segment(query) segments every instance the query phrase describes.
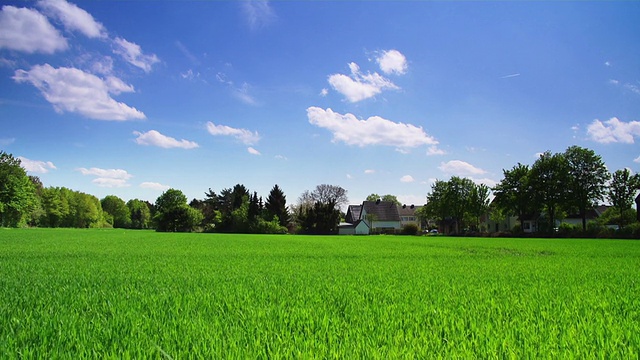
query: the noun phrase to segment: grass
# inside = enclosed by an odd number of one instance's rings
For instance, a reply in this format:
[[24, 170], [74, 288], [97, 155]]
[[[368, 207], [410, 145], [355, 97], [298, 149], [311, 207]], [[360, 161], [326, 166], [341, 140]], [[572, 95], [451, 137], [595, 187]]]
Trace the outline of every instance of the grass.
[[640, 352], [640, 241], [457, 238], [437, 237], [325, 237], [155, 233], [146, 231], [49, 229], [0, 230], [0, 353], [2, 358], [336, 358], [636, 358]]

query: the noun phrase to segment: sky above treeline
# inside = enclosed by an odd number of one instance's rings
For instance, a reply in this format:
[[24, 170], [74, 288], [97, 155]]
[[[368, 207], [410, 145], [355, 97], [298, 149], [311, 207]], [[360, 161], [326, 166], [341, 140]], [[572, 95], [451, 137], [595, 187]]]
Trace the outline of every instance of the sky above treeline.
[[0, 14], [0, 149], [19, 157], [30, 175], [39, 176], [45, 186], [63, 186], [102, 198], [108, 194], [153, 201], [169, 187], [181, 190], [190, 198], [202, 199], [209, 188], [217, 192], [240, 183], [265, 198], [275, 183], [283, 189], [290, 204], [304, 191], [325, 183], [346, 188], [351, 203], [359, 203], [372, 193], [396, 195], [403, 204], [423, 204], [433, 182], [459, 175], [493, 187], [517, 163], [532, 164], [542, 151], [561, 152], [573, 144], [589, 148], [600, 154], [611, 172], [626, 167], [638, 173], [640, 164], [640, 2], [546, 2], [228, 1], [87, 1], [44, 0], [3, 2]]

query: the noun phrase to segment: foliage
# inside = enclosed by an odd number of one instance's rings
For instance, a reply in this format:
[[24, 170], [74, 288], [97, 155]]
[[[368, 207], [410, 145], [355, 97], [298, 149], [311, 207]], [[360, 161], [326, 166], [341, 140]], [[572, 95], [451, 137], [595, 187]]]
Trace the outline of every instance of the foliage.
[[265, 204], [265, 207], [267, 214], [266, 218], [271, 218], [272, 220], [275, 215], [277, 217], [280, 225], [286, 227], [289, 223], [290, 217], [287, 208], [286, 201], [286, 197], [283, 192], [281, 188], [276, 184], [271, 190]]
[[417, 224], [409, 223], [410, 224], [406, 224], [402, 227], [401, 232], [402, 235], [418, 235], [419, 233], [419, 228]]
[[42, 229], [6, 229], [0, 240], [2, 284], [0, 294], [0, 341], [4, 358], [235, 358], [454, 359], [483, 359], [487, 358], [634, 359], [640, 350], [640, 323], [637, 318], [640, 283], [637, 279], [640, 249], [635, 242], [619, 241], [514, 239], [494, 238], [407, 237], [393, 236], [363, 238], [350, 236], [319, 237], [160, 233], [145, 231]]
[[304, 234], [336, 234], [341, 217], [340, 206], [348, 204], [347, 191], [339, 186], [323, 184], [318, 186], [312, 191], [305, 191], [298, 200], [298, 204], [294, 209], [294, 217], [300, 232]]
[[617, 211], [619, 215], [617, 225], [618, 223], [621, 228], [630, 223], [623, 214], [632, 207], [635, 195], [640, 188], [640, 175], [638, 174], [632, 175], [629, 169], [625, 169], [617, 170], [613, 175], [607, 195], [610, 202]]
[[401, 205], [400, 201], [399, 201], [395, 195], [388, 194], [381, 196], [377, 194], [373, 193], [368, 196], [367, 195], [366, 201], [370, 201], [374, 202], [378, 200], [384, 201], [387, 202], [392, 202], [396, 204], [397, 205]]
[[592, 209], [594, 205], [602, 200], [605, 193], [606, 183], [611, 176], [600, 156], [595, 154], [593, 150], [587, 149], [577, 146], [571, 146], [565, 151], [564, 156], [566, 160], [568, 172], [568, 181], [565, 185], [567, 193], [567, 200], [564, 207], [575, 208], [582, 219], [582, 229], [586, 231], [586, 218], [587, 210]]
[[110, 215], [112, 219], [112, 223], [113, 227], [118, 228], [129, 228], [131, 225], [131, 212], [129, 208], [125, 202], [120, 198], [114, 195], [108, 195], [101, 200], [101, 208], [105, 213]]
[[458, 234], [462, 232], [465, 222], [471, 225], [477, 229], [479, 218], [487, 212], [489, 208], [489, 188], [485, 185], [477, 185], [467, 178], [462, 178], [454, 176], [448, 181], [437, 180], [432, 186], [432, 190], [427, 196], [427, 203], [423, 208], [419, 215], [420, 218], [428, 217], [444, 223], [448, 220], [454, 224], [454, 233]]
[[518, 220], [522, 221], [529, 217], [531, 217], [540, 212], [540, 208], [535, 202], [535, 193], [531, 183], [530, 168], [526, 165], [519, 163], [510, 170], [503, 170], [504, 179], [493, 189], [495, 196], [494, 202], [497, 208], [504, 214], [512, 214], [518, 217]]
[[163, 194], [158, 197], [155, 204], [157, 209], [155, 217], [157, 226], [156, 231], [173, 232], [188, 232], [192, 231], [201, 224], [203, 217], [202, 213], [198, 210], [188, 206], [186, 196], [180, 190], [174, 189], [167, 189]]
[[25, 226], [31, 213], [38, 205], [36, 194], [36, 187], [21, 166], [21, 160], [3, 151], [0, 151], [0, 227], [12, 227]]
[[535, 195], [534, 200], [538, 207], [544, 208], [546, 215], [547, 232], [552, 233], [554, 230], [557, 215], [563, 205], [568, 203], [567, 185], [570, 180], [569, 173], [569, 166], [567, 160], [564, 155], [559, 153], [553, 154], [547, 151], [538, 158], [533, 165], [530, 172], [530, 177], [531, 185]]
[[151, 211], [147, 203], [147, 202], [137, 199], [130, 199], [126, 204], [130, 214], [130, 227], [134, 229], [146, 229], [150, 228], [151, 224]]

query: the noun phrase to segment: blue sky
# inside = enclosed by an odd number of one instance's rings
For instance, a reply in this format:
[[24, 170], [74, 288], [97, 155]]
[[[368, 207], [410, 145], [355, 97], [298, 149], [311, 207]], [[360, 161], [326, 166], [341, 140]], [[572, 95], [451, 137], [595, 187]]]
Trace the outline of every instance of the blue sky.
[[585, 146], [600, 154], [611, 171], [627, 167], [638, 173], [640, 166], [640, 6], [639, 2], [315, 2], [157, 1], [87, 1], [44, 0], [4, 2], [0, 12], [0, 149], [19, 157], [30, 174], [39, 176], [46, 186], [63, 186], [102, 197], [110, 194], [153, 201], [168, 187], [180, 189], [190, 198], [202, 198], [209, 187], [216, 191], [241, 183], [265, 197], [275, 183], [283, 189], [290, 204], [304, 191], [326, 182], [347, 189], [350, 203], [360, 203], [369, 193], [394, 194], [404, 203], [423, 204], [433, 181], [460, 175], [491, 186], [502, 179], [502, 171], [520, 163], [532, 164], [541, 151], [561, 152], [571, 145]]

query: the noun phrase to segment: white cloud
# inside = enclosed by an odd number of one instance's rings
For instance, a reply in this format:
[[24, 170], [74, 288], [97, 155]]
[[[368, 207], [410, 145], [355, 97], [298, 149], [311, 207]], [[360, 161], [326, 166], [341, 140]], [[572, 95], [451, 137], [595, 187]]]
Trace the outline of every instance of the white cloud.
[[218, 136], [218, 135], [225, 136], [231, 136], [239, 140], [247, 145], [255, 145], [260, 139], [260, 135], [256, 132], [252, 132], [248, 130], [244, 129], [238, 129], [234, 128], [224, 125], [216, 125], [211, 122], [207, 122], [206, 127], [208, 131], [211, 135]]
[[123, 57], [126, 61], [148, 73], [151, 71], [153, 64], [157, 63], [160, 61], [155, 54], [148, 55], [143, 53], [141, 47], [136, 44], [119, 37], [116, 37], [113, 42], [115, 46], [113, 52]]
[[56, 169], [56, 166], [52, 162], [48, 161], [31, 160], [20, 156], [17, 157], [20, 159], [22, 167], [28, 172], [37, 173], [48, 173], [48, 171], [52, 169]]
[[156, 146], [164, 148], [176, 148], [191, 149], [199, 147], [199, 146], [196, 142], [190, 141], [184, 139], [180, 140], [167, 136], [166, 136], [155, 130], [150, 130], [150, 131], [143, 133], [136, 131], [133, 132], [133, 134], [138, 136], [135, 140], [136, 143], [140, 145], [147, 145]]
[[417, 147], [423, 145], [434, 145], [439, 144], [437, 140], [425, 133], [423, 129], [410, 124], [398, 123], [376, 116], [371, 117], [365, 120], [359, 120], [352, 114], [348, 113], [344, 115], [334, 112], [330, 109], [325, 110], [317, 107], [308, 107], [307, 112], [308, 118], [310, 123], [319, 127], [327, 129], [333, 133], [333, 142], [341, 141], [349, 145], [365, 146], [372, 145], [380, 145], [395, 146], [402, 149]]
[[325, 97], [328, 95], [328, 89], [324, 88], [323, 88], [320, 93], [320, 96]]
[[634, 144], [634, 137], [640, 137], [640, 121], [623, 122], [614, 117], [609, 120], [603, 122], [597, 119], [594, 120], [587, 128], [587, 132], [591, 139], [592, 140], [602, 144], [611, 143], [623, 143]]
[[269, 4], [269, 2], [265, 0], [250, 0], [248, 1], [242, 1], [242, 7], [243, 11], [246, 17], [247, 22], [252, 30], [255, 30], [268, 25], [273, 22], [277, 18], [275, 13]]
[[640, 156], [637, 157], [637, 158], [633, 160], [634, 162], [639, 163], [640, 163]]
[[434, 145], [432, 146], [430, 146], [427, 150], [427, 155], [431, 156], [440, 155], [445, 155], [446, 153], [445, 151], [441, 149]]
[[492, 179], [486, 178], [477, 178], [469, 177], [472, 181], [478, 185], [484, 184], [490, 188], [496, 187], [495, 186], [499, 183], [498, 182]]
[[93, 62], [91, 69], [94, 73], [100, 74], [107, 75], [111, 74], [113, 71], [113, 59], [109, 56], [105, 56]]
[[363, 172], [366, 174], [374, 174], [376, 171], [372, 169], [367, 169]]
[[139, 186], [139, 187], [147, 189], [157, 190], [160, 191], [164, 191], [168, 190], [171, 186], [161, 184], [156, 182], [142, 182]]
[[400, 89], [389, 80], [377, 73], [369, 74], [362, 74], [357, 64], [352, 62], [349, 65], [351, 72], [350, 76], [342, 74], [333, 74], [328, 77], [328, 81], [333, 88], [347, 98], [351, 102], [357, 102], [374, 96], [381, 93], [385, 89]]
[[415, 179], [410, 175], [406, 175], [400, 178], [400, 180], [401, 182], [406, 183], [410, 183], [415, 181]]
[[126, 187], [131, 186], [126, 182], [133, 176], [126, 171], [121, 169], [103, 169], [94, 167], [89, 169], [85, 168], [80, 168], [76, 169], [84, 175], [95, 176], [96, 178], [91, 182], [101, 187]]
[[346, 178], [350, 180], [353, 179], [352, 175], [348, 174], [346, 174]]
[[439, 168], [442, 171], [447, 174], [462, 176], [478, 175], [486, 173], [486, 171], [476, 167], [466, 162], [459, 160], [452, 160], [448, 162], [442, 162]]
[[0, 15], [0, 48], [3, 48], [30, 53], [40, 52], [50, 54], [60, 50], [66, 50], [68, 46], [67, 40], [54, 28], [44, 15], [35, 10], [6, 5], [1, 8]]
[[252, 147], [248, 147], [247, 150], [250, 154], [255, 155], [261, 155], [261, 153], [259, 151]]
[[379, 65], [381, 70], [386, 74], [393, 74], [401, 75], [406, 73], [408, 67], [406, 57], [400, 52], [396, 50], [390, 50], [386, 51], [383, 51], [381, 55], [375, 59]]
[[75, 5], [64, 0], [40, 0], [37, 4], [47, 15], [60, 21], [68, 31], [78, 31], [90, 38], [107, 38], [107, 33], [103, 25], [95, 20], [89, 13]]
[[56, 111], [61, 113], [66, 111], [79, 113], [91, 119], [120, 121], [145, 118], [144, 113], [123, 103], [115, 101], [110, 94], [119, 94], [123, 92], [134, 92], [133, 87], [114, 77], [100, 78], [94, 75], [75, 68], [54, 68], [48, 64], [35, 66], [29, 71], [17, 70], [13, 78], [17, 82], [29, 82], [39, 89], [47, 101], [51, 103]]
[[288, 160], [288, 158], [282, 155], [277, 155], [276, 154], [275, 159], [281, 160], [285, 160], [284, 161]]

